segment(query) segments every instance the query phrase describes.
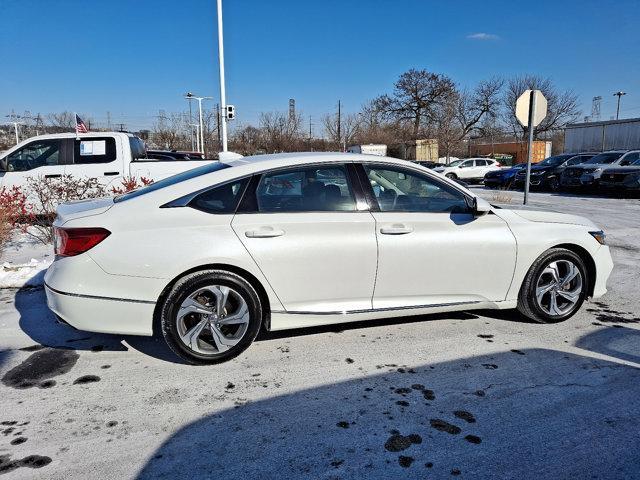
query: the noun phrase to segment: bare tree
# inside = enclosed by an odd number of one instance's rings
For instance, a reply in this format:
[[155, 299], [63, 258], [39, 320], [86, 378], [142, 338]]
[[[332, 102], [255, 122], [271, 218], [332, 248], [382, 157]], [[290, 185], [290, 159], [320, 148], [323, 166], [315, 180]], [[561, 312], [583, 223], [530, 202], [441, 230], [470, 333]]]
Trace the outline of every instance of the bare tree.
[[268, 153], [284, 152], [289, 151], [298, 151], [302, 146], [302, 137], [301, 133], [302, 119], [302, 113], [297, 113], [293, 116], [280, 112], [267, 112], [261, 114], [259, 121], [263, 136], [265, 148]]
[[[46, 116], [50, 127], [56, 132], [75, 131], [76, 124], [75, 121], [75, 115], [73, 112], [66, 111], [58, 113], [51, 113]], [[81, 113], [77, 114], [81, 117], [87, 127], [91, 130], [92, 118], [88, 115]]]
[[325, 134], [332, 147], [341, 150], [343, 146], [347, 146], [352, 144], [359, 131], [361, 120], [361, 116], [358, 114], [343, 114], [340, 119], [340, 136], [338, 136], [338, 116], [335, 114], [327, 114], [322, 117], [322, 122], [325, 132]]
[[425, 70], [411, 69], [401, 75], [399, 79], [395, 84], [393, 94], [380, 96], [374, 101], [379, 110], [398, 120], [411, 122], [413, 139], [418, 139], [425, 121], [431, 119], [438, 104], [444, 100], [455, 91], [455, 83], [445, 75], [432, 73]]
[[235, 131], [230, 140], [231, 149], [236, 152], [245, 155], [252, 155], [258, 153], [266, 152], [266, 148], [262, 129], [249, 125]]
[[461, 91], [456, 97], [457, 102], [456, 117], [461, 132], [460, 141], [474, 130], [482, 131], [482, 121], [487, 117], [496, 118], [500, 112], [501, 102], [501, 95], [505, 81], [499, 78], [495, 77], [480, 82], [471, 93], [465, 90]]
[[186, 121], [183, 115], [178, 113], [174, 113], [167, 116], [161, 116], [152, 128], [151, 139], [152, 143], [156, 145], [160, 148], [171, 150], [178, 149], [190, 149], [190, 141], [189, 137], [185, 132]]
[[547, 117], [534, 130], [534, 138], [543, 133], [563, 128], [566, 124], [577, 121], [581, 117], [581, 112], [578, 106], [578, 96], [570, 90], [562, 92], [556, 87], [551, 79], [533, 75], [516, 76], [509, 80], [503, 98], [503, 106], [504, 110], [503, 119], [505, 124], [517, 138], [524, 139], [527, 129], [521, 126], [515, 117], [515, 104], [518, 97], [527, 89], [536, 89], [541, 91], [547, 100]]

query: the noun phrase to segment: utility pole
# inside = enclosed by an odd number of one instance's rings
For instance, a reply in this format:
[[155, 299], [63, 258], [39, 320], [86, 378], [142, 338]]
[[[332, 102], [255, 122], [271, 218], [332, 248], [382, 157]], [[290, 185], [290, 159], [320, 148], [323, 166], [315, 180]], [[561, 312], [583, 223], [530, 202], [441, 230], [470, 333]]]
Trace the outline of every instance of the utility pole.
[[337, 132], [338, 144], [338, 148], [341, 148], [341, 102], [342, 101], [338, 100], [337, 122]]
[[618, 97], [617, 101], [617, 105], [616, 120], [620, 119], [619, 118], [620, 105], [620, 101], [622, 96], [626, 95], [626, 92], [620, 91], [617, 92], [612, 95]]
[[220, 93], [220, 105], [222, 112], [221, 121], [222, 119], [222, 151], [227, 152], [227, 127], [226, 104], [225, 79], [224, 62], [223, 28], [222, 9], [222, 0], [217, 0], [217, 11], [218, 33], [218, 43], [219, 65]]
[[107, 127], [108, 131], [111, 131], [112, 127], [111, 122], [111, 116], [110, 111], [107, 111]]

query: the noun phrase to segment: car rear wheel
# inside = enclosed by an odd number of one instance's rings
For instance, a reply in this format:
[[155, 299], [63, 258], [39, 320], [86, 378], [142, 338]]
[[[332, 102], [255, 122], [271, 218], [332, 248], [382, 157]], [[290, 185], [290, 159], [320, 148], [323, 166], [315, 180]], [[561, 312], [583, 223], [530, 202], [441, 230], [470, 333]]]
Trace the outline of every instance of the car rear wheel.
[[588, 280], [586, 267], [583, 260], [576, 254], [569, 250], [561, 248], [552, 248], [544, 253], [534, 262], [526, 276], [520, 291], [518, 301], [518, 309], [524, 316], [541, 323], [555, 323], [563, 321], [569, 318], [579, 310], [587, 295]]
[[249, 282], [234, 273], [220, 270], [206, 270], [187, 275], [176, 283], [163, 303], [160, 321], [163, 335], [170, 348], [180, 357], [190, 363], [197, 364], [214, 364], [229, 360], [237, 356], [251, 344], [259, 331], [262, 317], [262, 307], [258, 294]]

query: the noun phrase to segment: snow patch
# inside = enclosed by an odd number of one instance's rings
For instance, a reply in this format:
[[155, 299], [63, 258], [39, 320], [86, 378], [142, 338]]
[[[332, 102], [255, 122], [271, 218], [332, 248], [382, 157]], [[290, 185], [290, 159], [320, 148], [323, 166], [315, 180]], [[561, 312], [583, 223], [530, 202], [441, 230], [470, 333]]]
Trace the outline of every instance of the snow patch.
[[46, 271], [53, 261], [49, 259], [38, 260], [33, 257], [29, 263], [15, 264], [8, 262], [3, 263], [0, 272], [0, 288], [11, 288], [34, 287], [44, 286], [44, 276]]

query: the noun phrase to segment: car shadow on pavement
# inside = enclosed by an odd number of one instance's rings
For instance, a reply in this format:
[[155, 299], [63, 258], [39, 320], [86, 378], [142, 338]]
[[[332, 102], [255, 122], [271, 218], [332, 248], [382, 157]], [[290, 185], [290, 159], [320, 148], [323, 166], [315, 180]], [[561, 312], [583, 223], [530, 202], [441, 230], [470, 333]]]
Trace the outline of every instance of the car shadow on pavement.
[[614, 358], [640, 364], [640, 331], [635, 329], [625, 327], [621, 325], [612, 325], [614, 326], [601, 328], [580, 338], [575, 344], [575, 346], [589, 351], [607, 355]]
[[[211, 407], [217, 411], [183, 426], [150, 454], [137, 479], [175, 478], [338, 478], [342, 479], [443, 478], [460, 475], [464, 478], [637, 478], [640, 440], [640, 368], [548, 349], [528, 349], [502, 352], [413, 367], [389, 364], [376, 366], [366, 359], [355, 359], [354, 368], [363, 367], [362, 375], [342, 382], [325, 382], [320, 386], [271, 397], [276, 392], [269, 378], [257, 376], [259, 366], [237, 379], [233, 391], [213, 392]], [[264, 392], [262, 399], [247, 404], [247, 400], [256, 390]]]

